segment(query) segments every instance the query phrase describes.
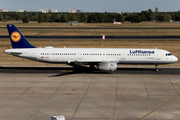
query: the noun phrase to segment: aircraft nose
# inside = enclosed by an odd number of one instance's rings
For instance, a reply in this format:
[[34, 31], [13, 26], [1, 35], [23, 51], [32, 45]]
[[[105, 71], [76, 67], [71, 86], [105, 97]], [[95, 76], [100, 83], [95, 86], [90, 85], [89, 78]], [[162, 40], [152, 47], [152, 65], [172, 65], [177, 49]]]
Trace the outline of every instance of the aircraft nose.
[[176, 61], [178, 61], [178, 58], [176, 56]]
[[179, 61], [178, 60], [178, 59], [175, 55], [173, 58], [174, 63], [175, 62]]

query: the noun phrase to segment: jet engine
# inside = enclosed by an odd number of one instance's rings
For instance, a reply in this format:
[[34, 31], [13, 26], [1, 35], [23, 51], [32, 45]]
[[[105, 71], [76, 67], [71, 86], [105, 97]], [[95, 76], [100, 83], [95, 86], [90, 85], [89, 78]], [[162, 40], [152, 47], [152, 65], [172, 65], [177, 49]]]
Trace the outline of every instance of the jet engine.
[[103, 62], [99, 64], [99, 67], [98, 65], [99, 70], [112, 71], [116, 70], [117, 68], [117, 63], [113, 62]]

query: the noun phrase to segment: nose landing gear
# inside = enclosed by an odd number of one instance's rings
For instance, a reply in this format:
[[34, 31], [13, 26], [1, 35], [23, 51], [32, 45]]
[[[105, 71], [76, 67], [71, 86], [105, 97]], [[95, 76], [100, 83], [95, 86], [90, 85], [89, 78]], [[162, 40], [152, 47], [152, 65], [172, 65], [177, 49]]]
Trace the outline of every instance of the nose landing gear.
[[158, 64], [154, 65], [156, 66], [156, 72], [160, 71], [159, 70], [158, 67]]

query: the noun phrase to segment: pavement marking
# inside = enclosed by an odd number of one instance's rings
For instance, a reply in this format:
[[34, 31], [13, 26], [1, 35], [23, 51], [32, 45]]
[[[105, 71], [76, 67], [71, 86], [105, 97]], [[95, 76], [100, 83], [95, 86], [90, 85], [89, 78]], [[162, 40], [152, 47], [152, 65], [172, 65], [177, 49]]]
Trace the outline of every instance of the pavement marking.
[[[7, 104], [0, 109], [1, 110], [8, 106], [9, 105], [13, 102], [15, 101], [23, 95], [25, 95], [26, 92], [31, 88], [32, 88], [32, 86], [39, 82], [44, 76], [44, 75], [40, 78], [33, 84], [29, 87], [22, 93], [17, 94], [15, 95], [19, 95], [18, 96], [14, 98], [14, 99], [9, 102], [7, 103], [9, 104]], [[18, 78], [20, 76], [17, 76], [10, 81], [11, 82]], [[6, 85], [5, 83], [4, 87]], [[8, 81], [7, 84], [9, 83]]]
[[[179, 95], [165, 103], [157, 108], [153, 110], [139, 119], [140, 120], [144, 119], [146, 117], [152, 113], [156, 111], [166, 105], [173, 101], [179, 97], [180, 97], [180, 93]], [[153, 78], [153, 79], [159, 80], [162, 81], [169, 83], [170, 83], [176, 86], [180, 89], [180, 86], [179, 86], [176, 84], [166, 80]], [[152, 78], [153, 77], [146, 77], [148, 78]]]
[[117, 95], [118, 85], [119, 77], [117, 75], [116, 88], [115, 99], [114, 103], [113, 116], [113, 120], [115, 120], [115, 116], [116, 108], [117, 99], [118, 93]]
[[160, 106], [152, 111], [141, 118], [138, 120], [141, 120], [149, 115], [154, 112], [161, 108], [169, 103], [173, 101], [179, 97], [180, 97], [180, 95], [177, 96], [169, 101]]
[[78, 105], [74, 113], [71, 118], [71, 120], [73, 120], [74, 117], [82, 102], [85, 97], [86, 96], [89, 89], [94, 78], [94, 75], [91, 79], [91, 81], [90, 81], [84, 94], [83, 95], [83, 96]]
[[180, 86], [179, 86], [176, 84], [166, 80], [160, 79], [156, 79], [162, 81], [169, 83], [170, 83], [176, 86], [180, 89]]
[[[144, 85], [146, 90], [146, 93], [148, 98], [149, 104], [152, 110], [153, 110], [153, 107], [150, 99], [150, 95], [148, 94], [148, 90], [146, 84], [144, 77], [145, 76], [142, 76]], [[153, 114], [153, 115], [155, 119], [155, 114]], [[148, 116], [148, 115], [147, 114], [147, 116]]]
[[[55, 90], [53, 94], [50, 94], [50, 95], [42, 105], [31, 115], [29, 120], [33, 118], [38, 111], [47, 103], [58, 90], [59, 89], [60, 89], [63, 84], [64, 84], [68, 77], [66, 77], [62, 83], [60, 83], [59, 87]], [[40, 81], [41, 80], [37, 81], [34, 85]], [[44, 75], [41, 79], [45, 76], [46, 75]], [[32, 86], [31, 85], [31, 87], [32, 87]], [[29, 87], [29, 89], [30, 89], [30, 88]]]

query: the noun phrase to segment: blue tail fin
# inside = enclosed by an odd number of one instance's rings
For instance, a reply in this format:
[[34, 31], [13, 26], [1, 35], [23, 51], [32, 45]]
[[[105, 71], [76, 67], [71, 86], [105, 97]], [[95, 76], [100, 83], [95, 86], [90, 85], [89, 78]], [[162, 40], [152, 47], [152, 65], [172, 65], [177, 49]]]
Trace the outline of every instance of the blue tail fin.
[[36, 48], [30, 44], [27, 40], [21, 33], [14, 25], [7, 25], [7, 28], [9, 33], [9, 37], [11, 41], [12, 46], [14, 49], [17, 48]]

